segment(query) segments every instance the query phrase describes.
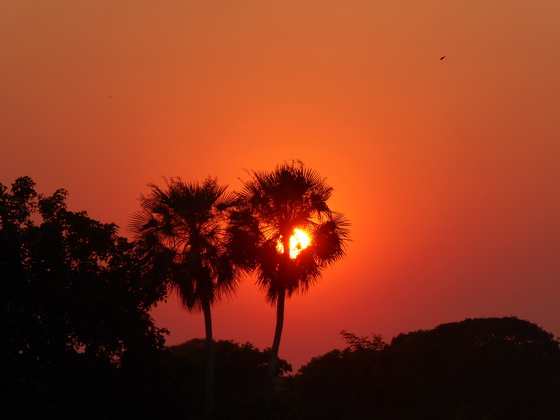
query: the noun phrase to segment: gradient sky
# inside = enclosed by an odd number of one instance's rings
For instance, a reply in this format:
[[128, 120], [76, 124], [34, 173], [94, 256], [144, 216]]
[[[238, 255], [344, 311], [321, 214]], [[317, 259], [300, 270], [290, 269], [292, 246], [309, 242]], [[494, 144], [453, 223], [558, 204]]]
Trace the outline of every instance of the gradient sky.
[[[162, 183], [162, 176], [180, 176], [185, 180], [202, 180], [210, 174], [235, 190], [246, 177], [244, 169], [269, 170], [279, 163], [299, 159], [322, 174], [335, 189], [331, 208], [345, 213], [354, 225], [347, 257], [325, 272], [323, 279], [305, 295], [293, 297], [286, 305], [286, 320], [280, 356], [297, 366], [342, 344], [338, 331], [344, 329], [362, 335], [377, 333], [388, 339], [401, 332], [428, 328], [469, 317], [518, 315], [560, 336], [560, 2], [556, 0], [287, 0], [279, 1], [99, 0], [88, 2], [53, 0], [0, 0], [0, 183], [9, 184], [18, 176], [30, 175], [47, 195], [61, 187], [68, 189], [70, 210], [87, 210], [91, 217], [125, 227], [148, 183]], [[234, 297], [214, 309], [215, 338], [253, 342], [259, 349], [272, 345], [275, 313], [248, 277]], [[203, 316], [186, 314], [172, 298], [153, 312], [159, 324], [171, 329], [170, 345], [203, 335]]]

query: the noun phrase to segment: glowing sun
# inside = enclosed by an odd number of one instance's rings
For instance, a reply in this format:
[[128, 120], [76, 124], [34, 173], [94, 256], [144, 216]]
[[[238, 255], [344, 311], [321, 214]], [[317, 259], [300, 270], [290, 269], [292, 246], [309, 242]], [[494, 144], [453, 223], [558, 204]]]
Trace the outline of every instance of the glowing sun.
[[[301, 251], [309, 246], [311, 240], [307, 233], [299, 229], [295, 229], [290, 239], [289, 245], [290, 247], [290, 258], [295, 259], [299, 255]], [[278, 241], [277, 249], [279, 253], [284, 253], [284, 248], [282, 243]]]

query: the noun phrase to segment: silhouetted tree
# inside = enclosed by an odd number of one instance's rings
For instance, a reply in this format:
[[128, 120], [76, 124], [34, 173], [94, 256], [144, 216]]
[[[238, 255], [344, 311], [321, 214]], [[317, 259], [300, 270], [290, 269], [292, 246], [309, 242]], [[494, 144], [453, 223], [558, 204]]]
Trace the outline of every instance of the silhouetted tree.
[[447, 417], [524, 419], [529, 418], [549, 419], [560, 418], [560, 411], [557, 400], [560, 390], [560, 353], [559, 344], [551, 334], [532, 323], [512, 317], [502, 318], [468, 319], [464, 321], [440, 325], [432, 330], [402, 334], [394, 338], [388, 352], [393, 364], [392, 389], [401, 391], [399, 408], [408, 415], [417, 418], [433, 418], [432, 413]]
[[345, 350], [335, 350], [316, 358], [301, 368], [294, 380], [294, 392], [297, 397], [296, 417], [303, 419], [436, 419], [526, 419], [530, 418], [547, 419], [560, 418], [560, 409], [557, 403], [560, 390], [560, 348], [553, 336], [532, 323], [514, 318], [489, 318], [485, 319], [468, 319], [462, 322], [441, 325], [432, 330], [402, 334], [394, 338], [390, 345], [374, 348], [353, 343]]
[[147, 251], [146, 262], [159, 272], [162, 281], [178, 294], [184, 307], [190, 311], [202, 311], [204, 315], [207, 349], [205, 406], [208, 418], [214, 408], [212, 348], [213, 344], [211, 312], [211, 307], [224, 293], [228, 294], [234, 291], [238, 281], [238, 273], [229, 256], [225, 236], [225, 224], [227, 220], [227, 210], [233, 204], [232, 197], [225, 192], [227, 187], [218, 185], [215, 179], [208, 179], [203, 183], [185, 183], [179, 178], [171, 178], [164, 189], [152, 184], [150, 195], [140, 197], [142, 210], [134, 215], [132, 229]]
[[[262, 378], [266, 372], [271, 349], [259, 350], [249, 343], [241, 344], [226, 340], [221, 340], [214, 343], [216, 406], [214, 417], [218, 419], [256, 419], [260, 413], [255, 410], [262, 396]], [[204, 364], [205, 358], [205, 341], [200, 339], [193, 339], [182, 344], [170, 347], [165, 370], [165, 382], [162, 386], [174, 405], [188, 414], [188, 418], [200, 418], [203, 411], [199, 402], [204, 400], [204, 391], [200, 385], [200, 380], [205, 374]], [[291, 372], [291, 367], [286, 361], [279, 359], [276, 375], [279, 376]]]
[[[277, 166], [275, 170], [268, 172], [252, 172], [250, 180], [246, 181], [240, 194], [237, 208], [231, 213], [231, 248], [237, 262], [248, 271], [256, 270], [258, 274], [258, 283], [265, 292], [267, 300], [276, 306], [277, 313], [275, 333], [265, 387], [265, 412], [268, 408], [273, 388], [274, 378], [284, 318], [285, 297], [297, 292], [305, 292], [321, 275], [323, 269], [343, 256], [348, 232], [348, 223], [342, 214], [331, 211], [327, 203], [333, 189], [314, 171], [304, 167], [301, 161]], [[310, 245], [294, 257], [290, 256], [290, 239], [296, 228], [306, 231], [312, 239]], [[284, 251], [279, 253], [279, 244]]]
[[161, 330], [156, 328], [148, 312], [149, 308], [163, 296], [164, 291], [137, 262], [138, 256], [133, 245], [118, 235], [115, 224], [104, 224], [89, 218], [85, 212], [73, 212], [66, 209], [66, 190], [57, 190], [51, 197], [37, 194], [34, 183], [28, 176], [17, 179], [10, 188], [0, 184], [0, 389], [4, 403], [0, 407], [0, 418], [105, 418], [122, 417], [124, 408], [133, 415], [135, 408], [147, 410], [145, 373], [160, 354], [164, 341]]
[[387, 344], [383, 340], [382, 335], [373, 334], [371, 338], [364, 336], [358, 336], [355, 334], [342, 330], [340, 334], [342, 335], [344, 340], [345, 340], [352, 350], [382, 350]]

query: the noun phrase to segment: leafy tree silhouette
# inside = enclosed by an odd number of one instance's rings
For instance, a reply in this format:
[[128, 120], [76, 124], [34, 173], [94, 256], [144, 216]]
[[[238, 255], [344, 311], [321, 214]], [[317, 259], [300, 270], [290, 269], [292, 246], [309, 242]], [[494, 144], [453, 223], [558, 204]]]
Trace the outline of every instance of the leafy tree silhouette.
[[233, 196], [226, 193], [226, 187], [218, 185], [216, 179], [207, 178], [203, 183], [185, 183], [179, 178], [171, 178], [164, 189], [151, 183], [151, 193], [140, 198], [142, 210], [133, 215], [131, 228], [146, 251], [145, 263], [153, 268], [180, 298], [183, 305], [188, 311], [202, 311], [204, 315], [207, 353], [206, 372], [205, 412], [207, 417], [211, 417], [214, 406], [213, 378], [214, 378], [211, 306], [219, 300], [222, 295], [233, 293], [239, 280], [238, 272], [232, 263], [226, 247], [225, 226], [227, 219], [227, 211], [233, 204]]
[[[215, 376], [216, 404], [215, 417], [226, 419], [255, 419], [260, 414], [256, 408], [262, 397], [262, 379], [265, 375], [270, 355], [270, 349], [260, 350], [249, 343], [240, 344], [229, 340], [220, 340], [214, 342]], [[170, 347], [167, 355], [166, 366], [163, 372], [162, 385], [168, 398], [174, 401], [177, 413], [183, 413], [177, 418], [184, 418], [187, 412], [187, 418], [199, 418], [203, 410], [199, 402], [204, 400], [204, 391], [200, 386], [199, 378], [204, 378], [205, 372], [204, 366], [206, 345], [203, 339], [193, 339], [178, 345]], [[291, 367], [286, 361], [279, 359], [276, 375], [280, 376], [291, 372]]]
[[[332, 188], [314, 171], [305, 167], [300, 161], [279, 165], [271, 172], [250, 172], [251, 179], [245, 182], [236, 207], [231, 214], [230, 227], [231, 241], [230, 245], [235, 261], [249, 272], [256, 270], [258, 274], [258, 283], [265, 292], [267, 301], [276, 306], [276, 325], [270, 361], [267, 373], [265, 385], [264, 409], [266, 414], [270, 405], [274, 383], [274, 378], [284, 319], [285, 298], [297, 292], [304, 292], [319, 279], [324, 268], [344, 256], [349, 224], [342, 214], [331, 211], [327, 203], [332, 193]], [[294, 258], [290, 257], [290, 239], [296, 228], [307, 231], [311, 238], [311, 243]], [[284, 252], [277, 251], [280, 243]]]
[[373, 334], [371, 339], [365, 336], [357, 336], [356, 334], [347, 332], [346, 330], [342, 330], [340, 333], [351, 349], [355, 351], [360, 350], [382, 350], [387, 344], [383, 340], [382, 335]]
[[89, 218], [85, 212], [73, 212], [66, 209], [67, 192], [61, 188], [51, 196], [38, 195], [31, 177], [20, 177], [9, 187], [0, 184], [0, 361], [0, 391], [5, 403], [0, 406], [0, 418], [66, 418], [76, 416], [82, 418], [119, 417], [125, 411], [134, 413], [134, 407], [146, 407], [148, 388], [145, 375], [163, 348], [164, 338], [148, 313], [149, 308], [163, 296], [165, 290], [150, 278], [142, 267], [137, 264], [138, 255], [133, 245], [118, 235], [115, 224], [105, 224]]
[[301, 419], [445, 419], [523, 419], [534, 418], [551, 420], [559, 418], [558, 396], [560, 392], [560, 346], [553, 336], [536, 325], [513, 317], [472, 319], [441, 325], [431, 330], [401, 334], [393, 339], [391, 344], [378, 346], [376, 336], [371, 340], [351, 335], [346, 349], [333, 351], [315, 358], [301, 369], [294, 379], [294, 389], [297, 417]]

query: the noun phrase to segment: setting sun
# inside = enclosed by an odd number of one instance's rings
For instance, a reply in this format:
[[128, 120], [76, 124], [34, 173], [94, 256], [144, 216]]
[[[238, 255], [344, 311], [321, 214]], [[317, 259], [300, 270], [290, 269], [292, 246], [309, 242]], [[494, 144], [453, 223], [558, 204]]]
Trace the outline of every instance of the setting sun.
[[[308, 247], [311, 241], [310, 237], [308, 235], [305, 231], [298, 229], [294, 229], [294, 233], [290, 238], [290, 258], [295, 259], [299, 254], [302, 250]], [[283, 244], [279, 242], [277, 246], [278, 253], [284, 253], [284, 249]]]

